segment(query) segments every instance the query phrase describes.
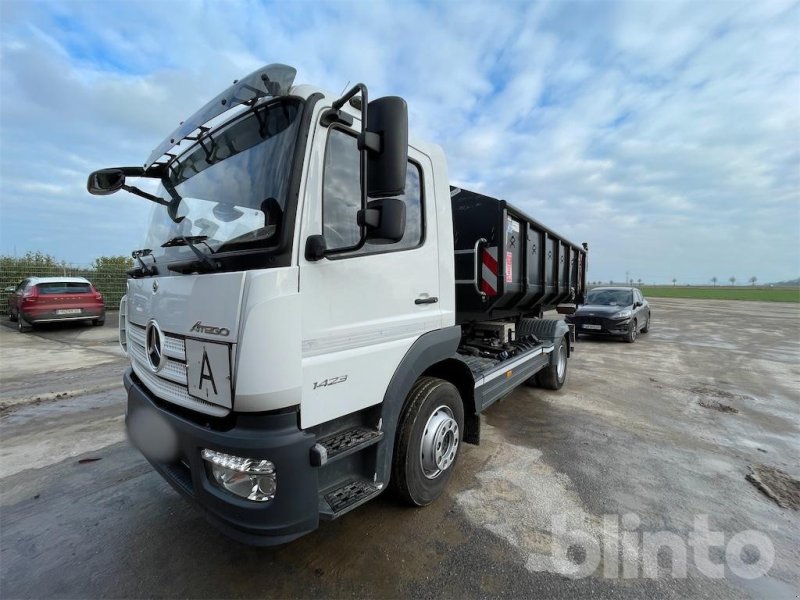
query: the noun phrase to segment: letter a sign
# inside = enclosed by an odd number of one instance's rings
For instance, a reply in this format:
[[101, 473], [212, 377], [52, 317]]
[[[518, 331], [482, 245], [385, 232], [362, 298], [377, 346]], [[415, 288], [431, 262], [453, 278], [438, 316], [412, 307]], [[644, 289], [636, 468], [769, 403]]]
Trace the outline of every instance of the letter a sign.
[[230, 367], [230, 348], [227, 344], [213, 343], [186, 337], [185, 344], [187, 387], [190, 395], [209, 403], [228, 408], [232, 408], [232, 397]]
[[203, 352], [203, 356], [201, 366], [200, 379], [197, 387], [202, 391], [204, 387], [204, 383], [209, 382], [213, 389], [213, 393], [216, 397], [218, 393], [216, 384], [206, 350], [204, 347]]

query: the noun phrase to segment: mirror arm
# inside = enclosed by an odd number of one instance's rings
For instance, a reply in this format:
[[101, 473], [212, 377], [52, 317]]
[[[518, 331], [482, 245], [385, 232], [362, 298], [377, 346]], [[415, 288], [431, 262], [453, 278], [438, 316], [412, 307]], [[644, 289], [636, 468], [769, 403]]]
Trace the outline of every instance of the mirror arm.
[[381, 136], [377, 133], [367, 131], [363, 131], [357, 138], [358, 150], [362, 152], [366, 150], [367, 151], [375, 153], [380, 153], [382, 149], [382, 143]]
[[380, 210], [374, 209], [364, 209], [357, 212], [357, 222], [358, 226], [376, 228], [380, 225], [381, 215]]
[[[367, 150], [361, 146], [361, 137], [364, 136], [366, 141], [368, 117], [368, 91], [366, 85], [362, 83], [358, 83], [338, 99], [332, 103], [333, 109], [338, 110], [348, 101], [359, 93], [361, 96], [361, 133], [359, 137], [360, 165], [361, 205], [361, 210], [366, 210], [368, 201], [367, 194]], [[365, 228], [362, 224], [360, 230], [361, 241], [358, 247], [360, 248], [366, 241], [366, 232]]]
[[127, 177], [159, 178], [163, 177], [165, 170], [162, 165], [153, 165], [147, 169], [143, 169], [142, 167], [120, 167], [119, 170]]
[[166, 201], [158, 196], [153, 195], [138, 188], [134, 186], [123, 184], [121, 187], [121, 189], [149, 200], [156, 203], [166, 206], [170, 206], [170, 202]]
[[[364, 83], [359, 83], [354, 86], [341, 97], [332, 103], [332, 107], [336, 110], [338, 110], [350, 99], [360, 92], [362, 96], [362, 111], [367, 103], [367, 89]], [[362, 122], [366, 123], [366, 115], [362, 112]]]

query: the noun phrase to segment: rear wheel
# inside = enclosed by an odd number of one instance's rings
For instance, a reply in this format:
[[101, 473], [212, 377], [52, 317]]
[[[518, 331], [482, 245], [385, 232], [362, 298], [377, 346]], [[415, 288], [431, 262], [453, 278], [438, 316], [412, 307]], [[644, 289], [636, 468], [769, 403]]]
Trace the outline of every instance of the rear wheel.
[[424, 506], [436, 500], [441, 494], [454, 469], [459, 453], [464, 420], [462, 400], [455, 386], [441, 379], [430, 377], [420, 377], [409, 392], [407, 404], [400, 422], [399, 434], [393, 463], [392, 484], [399, 496], [411, 505]]
[[23, 319], [21, 315], [17, 315], [17, 319], [18, 327], [19, 332], [24, 333], [31, 331], [32, 326]]
[[551, 362], [535, 376], [535, 380], [538, 385], [543, 388], [553, 390], [557, 390], [562, 387], [566, 379], [568, 359], [568, 350], [565, 338], [560, 338], [556, 343], [556, 345], [551, 356]]
[[13, 310], [10, 310], [9, 315], [9, 320], [13, 322], [15, 322], [17, 321], [17, 317], [14, 313]]
[[105, 318], [101, 318], [103, 319], [96, 319], [91, 321], [91, 324], [94, 326], [103, 326], [105, 322]]
[[637, 335], [638, 324], [636, 319], [633, 319], [629, 325], [628, 331], [624, 338], [625, 342], [630, 343], [635, 342]]
[[641, 331], [641, 333], [645, 334], [648, 333], [650, 328], [651, 314], [648, 313], [647, 319], [645, 324]]

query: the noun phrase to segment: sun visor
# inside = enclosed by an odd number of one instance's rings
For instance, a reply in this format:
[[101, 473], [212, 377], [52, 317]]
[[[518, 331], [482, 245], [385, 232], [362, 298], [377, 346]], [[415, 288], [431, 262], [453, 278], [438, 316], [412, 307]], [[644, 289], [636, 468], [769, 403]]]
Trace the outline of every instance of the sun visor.
[[149, 167], [196, 130], [213, 119], [237, 106], [256, 101], [264, 97], [272, 97], [286, 95], [289, 91], [296, 75], [296, 69], [287, 65], [277, 64], [271, 64], [256, 70], [233, 84], [183, 122], [153, 150], [144, 166], [145, 170]]

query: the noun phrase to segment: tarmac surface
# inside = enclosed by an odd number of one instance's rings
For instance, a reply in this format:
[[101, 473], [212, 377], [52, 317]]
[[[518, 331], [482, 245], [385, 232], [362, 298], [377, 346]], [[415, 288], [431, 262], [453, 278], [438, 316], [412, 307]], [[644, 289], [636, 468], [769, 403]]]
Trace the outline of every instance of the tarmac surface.
[[[800, 511], [783, 507], [746, 479], [751, 472], [779, 472], [791, 488], [800, 478], [800, 304], [655, 299], [652, 329], [633, 344], [581, 337], [569, 364], [568, 381], [559, 393], [522, 387], [483, 414], [481, 446], [464, 445], [446, 494], [426, 509], [407, 509], [388, 493], [289, 545], [272, 549], [247, 548], [222, 536], [176, 494], [126, 441], [123, 429], [125, 398], [120, 379], [127, 362], [116, 345], [116, 315], [110, 312], [106, 327], [51, 326], [25, 334], [0, 326], [0, 598], [209, 597], [615, 597], [796, 598], [800, 583]], [[659, 540], [671, 548], [655, 552]]]

